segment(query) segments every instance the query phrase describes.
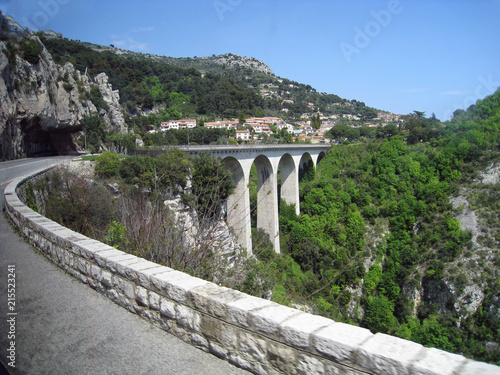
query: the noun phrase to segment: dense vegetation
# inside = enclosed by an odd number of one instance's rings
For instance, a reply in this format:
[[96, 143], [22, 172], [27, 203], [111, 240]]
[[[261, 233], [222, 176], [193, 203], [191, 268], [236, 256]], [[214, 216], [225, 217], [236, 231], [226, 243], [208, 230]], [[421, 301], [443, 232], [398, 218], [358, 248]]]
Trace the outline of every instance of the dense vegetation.
[[[192, 159], [180, 150], [173, 150], [156, 157], [120, 157], [107, 151], [96, 157], [95, 173], [99, 180], [90, 181], [64, 168], [53, 171], [34, 187], [30, 183], [25, 190], [30, 206], [39, 209], [33, 199], [33, 190], [40, 190], [47, 199], [39, 204], [46, 216], [76, 231], [152, 261], [206, 278], [215, 274], [211, 269], [225, 269], [221, 266], [216, 267], [214, 263], [220, 260], [212, 255], [218, 244], [217, 231], [221, 215], [221, 199], [225, 199], [232, 192], [233, 186], [231, 177], [221, 161], [208, 155]], [[181, 214], [174, 212], [165, 205], [165, 200], [170, 200], [180, 207]]]
[[[499, 349], [485, 350], [485, 343], [500, 343], [500, 321], [495, 308], [500, 284], [500, 255], [498, 251], [500, 241], [498, 201], [494, 201], [498, 189], [482, 185], [480, 194], [475, 195], [474, 204], [483, 203], [483, 216], [492, 226], [482, 237], [484, 247], [474, 247], [471, 233], [463, 232], [448, 198], [476, 177], [476, 171], [499, 159], [500, 91], [462, 112], [457, 112], [453, 121], [442, 124], [433, 117], [427, 118], [418, 112], [406, 117], [402, 136], [392, 137], [383, 141], [375, 139], [366, 143], [335, 146], [319, 165], [315, 176], [301, 182], [301, 214], [296, 216], [293, 208], [282, 204], [280, 220], [282, 256], [274, 256], [267, 251], [262, 251], [260, 265], [265, 271], [258, 275], [268, 281], [264, 284], [274, 286], [274, 298], [280, 298], [282, 303], [297, 303], [314, 305], [317, 312], [335, 319], [363, 325], [373, 331], [393, 334], [430, 346], [461, 353], [474, 358], [500, 363]], [[410, 296], [413, 290], [423, 289], [427, 291], [441, 284], [444, 280], [455, 285], [460, 296], [466, 285], [477, 284], [486, 293], [482, 305], [473, 314], [464, 314], [464, 307], [440, 306], [431, 299], [420, 301], [417, 310]], [[469, 280], [473, 267], [481, 277]], [[247, 291], [255, 291], [255, 283], [248, 282]], [[264, 276], [274, 270], [274, 279]]]

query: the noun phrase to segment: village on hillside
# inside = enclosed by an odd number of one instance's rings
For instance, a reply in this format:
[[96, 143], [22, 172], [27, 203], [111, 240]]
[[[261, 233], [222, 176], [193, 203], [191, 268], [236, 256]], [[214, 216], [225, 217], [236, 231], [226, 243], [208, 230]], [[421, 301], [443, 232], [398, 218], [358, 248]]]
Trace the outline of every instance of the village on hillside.
[[[221, 120], [213, 122], [201, 122], [196, 119], [180, 119], [161, 122], [159, 130], [151, 130], [151, 132], [185, 129], [191, 129], [201, 125], [210, 129], [215, 129], [234, 130], [234, 134], [230, 137], [241, 143], [249, 143], [258, 142], [268, 138], [274, 134], [277, 135], [289, 134], [293, 142], [317, 144], [326, 144], [331, 142], [332, 140], [326, 136], [328, 131], [341, 121], [348, 124], [352, 127], [371, 127], [375, 128], [397, 123], [401, 120], [402, 116], [386, 112], [379, 112], [372, 122], [362, 122], [360, 117], [350, 114], [345, 114], [325, 116], [320, 113], [313, 115], [303, 114], [300, 121], [295, 122], [294, 124], [288, 123], [280, 117], [252, 117], [243, 121], [237, 119]], [[319, 120], [314, 127], [312, 119], [315, 115]]]

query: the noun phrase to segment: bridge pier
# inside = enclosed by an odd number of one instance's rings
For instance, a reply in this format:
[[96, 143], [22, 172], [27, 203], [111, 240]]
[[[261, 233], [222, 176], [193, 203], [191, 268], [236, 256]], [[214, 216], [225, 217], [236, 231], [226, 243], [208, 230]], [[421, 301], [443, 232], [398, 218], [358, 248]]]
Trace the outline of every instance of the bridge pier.
[[254, 162], [256, 166], [258, 177], [257, 212], [257, 228], [261, 228], [267, 233], [275, 251], [280, 253], [279, 230], [278, 197], [277, 188], [277, 174], [279, 158], [275, 157], [269, 158], [263, 155], [259, 155]]
[[234, 192], [228, 197], [227, 204], [227, 223], [229, 227], [233, 232], [241, 246], [247, 249], [248, 254], [252, 254], [251, 225], [250, 198], [248, 186], [249, 184], [249, 178], [252, 161], [243, 162], [238, 160], [233, 157], [226, 157], [224, 161], [232, 176], [233, 182], [235, 186]]
[[227, 200], [227, 222], [241, 246], [247, 249], [248, 254], [252, 253], [250, 196], [248, 187], [250, 179], [250, 170], [254, 163], [258, 174], [257, 214], [257, 227], [262, 229], [267, 233], [275, 251], [280, 253], [279, 224], [278, 171], [281, 170], [281, 198], [288, 204], [295, 204], [296, 214], [300, 214], [299, 185], [299, 172], [305, 165], [310, 163], [315, 168], [319, 160], [325, 155], [330, 146], [300, 145], [276, 145], [270, 146], [257, 145], [253, 146], [225, 147], [193, 147], [181, 148], [193, 155], [203, 152], [208, 152], [223, 159], [232, 176], [235, 187], [233, 194]]
[[297, 155], [293, 157], [289, 154], [285, 154], [282, 158], [280, 163], [281, 169], [281, 197], [288, 205], [295, 204], [296, 214], [298, 215], [300, 212], [299, 181], [299, 173], [300, 161], [302, 157], [301, 155]]

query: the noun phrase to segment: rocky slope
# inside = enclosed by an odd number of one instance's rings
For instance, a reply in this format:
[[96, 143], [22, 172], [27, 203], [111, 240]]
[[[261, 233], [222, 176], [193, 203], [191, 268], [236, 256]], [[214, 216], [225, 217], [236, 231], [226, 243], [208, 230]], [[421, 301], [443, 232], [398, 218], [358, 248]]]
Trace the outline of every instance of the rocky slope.
[[0, 160], [20, 158], [45, 153], [66, 153], [75, 151], [76, 147], [73, 142], [72, 135], [81, 130], [83, 117], [99, 112], [89, 95], [91, 87], [97, 87], [108, 105], [109, 111], [99, 111], [100, 115], [104, 117], [109, 127], [117, 128], [122, 132], [127, 131], [121, 110], [118, 92], [112, 90], [105, 75], [99, 75], [93, 80], [79, 72], [72, 64], [68, 63], [63, 66], [56, 64], [37, 36], [20, 27], [10, 18], [0, 13], [2, 28], [0, 35]]
[[[90, 43], [82, 43], [86, 46], [100, 52], [107, 51], [112, 52], [118, 55], [140, 59], [145, 59], [163, 62], [173, 65], [185, 68], [192, 68], [204, 72], [218, 72], [223, 68], [233, 68], [249, 69], [255, 72], [263, 73], [270, 76], [274, 76], [273, 70], [266, 64], [256, 58], [241, 56], [231, 53], [210, 56], [189, 58], [191, 57], [174, 57], [162, 56], [146, 53], [142, 53], [125, 50], [113, 47], [109, 47]], [[63, 38], [63, 34], [58, 34], [51, 31], [45, 31], [44, 36], [48, 38]]]
[[500, 257], [495, 239], [498, 235], [498, 224], [487, 220], [491, 216], [490, 211], [494, 212], [481, 201], [480, 193], [492, 196], [494, 191], [498, 191], [497, 185], [500, 180], [500, 163], [496, 162], [483, 171], [478, 171], [479, 177], [473, 184], [461, 187], [457, 196], [450, 197], [450, 203], [454, 210], [454, 216], [460, 223], [462, 230], [472, 233], [471, 245], [465, 253], [461, 255], [447, 267], [444, 278], [440, 280], [426, 279], [418, 287], [408, 284], [406, 294], [409, 299], [413, 301], [416, 311], [421, 302], [425, 300], [435, 304], [439, 313], [451, 313], [458, 317], [456, 325], [460, 325], [462, 320], [475, 313], [481, 306], [491, 316], [500, 319], [500, 299], [497, 295], [488, 299], [488, 294], [496, 294], [490, 292], [498, 282], [495, 278], [499, 271]]

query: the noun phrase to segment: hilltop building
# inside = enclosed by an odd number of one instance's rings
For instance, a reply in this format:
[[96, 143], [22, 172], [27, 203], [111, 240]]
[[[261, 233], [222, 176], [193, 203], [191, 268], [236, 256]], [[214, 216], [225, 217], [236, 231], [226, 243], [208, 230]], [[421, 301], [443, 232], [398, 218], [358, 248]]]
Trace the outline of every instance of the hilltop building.
[[227, 129], [225, 130], [233, 129], [237, 128], [239, 126], [239, 122], [237, 121], [218, 121], [214, 122], [205, 122], [204, 126], [207, 128], [218, 129]]
[[166, 122], [162, 122], [161, 125], [161, 131], [165, 131], [173, 129], [190, 129], [196, 127], [196, 120], [194, 119], [183, 119], [179, 120], [171, 120]]

